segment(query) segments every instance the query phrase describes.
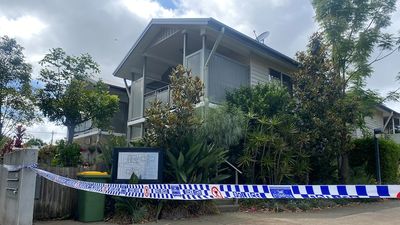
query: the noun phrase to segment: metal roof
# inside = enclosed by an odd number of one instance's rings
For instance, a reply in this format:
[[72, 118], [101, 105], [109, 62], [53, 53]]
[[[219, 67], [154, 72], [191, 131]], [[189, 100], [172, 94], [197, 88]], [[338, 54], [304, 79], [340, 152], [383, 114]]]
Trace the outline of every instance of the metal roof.
[[399, 113], [396, 111], [390, 108], [383, 104], [378, 104], [377, 107], [383, 110], [388, 112], [392, 112], [398, 116], [400, 116], [400, 113]]

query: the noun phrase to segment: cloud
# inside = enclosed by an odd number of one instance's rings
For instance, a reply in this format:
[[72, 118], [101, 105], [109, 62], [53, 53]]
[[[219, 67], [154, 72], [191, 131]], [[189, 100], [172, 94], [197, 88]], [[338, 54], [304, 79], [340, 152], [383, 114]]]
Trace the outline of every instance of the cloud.
[[11, 37], [16, 37], [24, 39], [30, 39], [33, 35], [37, 35], [41, 33], [46, 27], [46, 26], [47, 25], [37, 18], [29, 15], [25, 15], [27, 16], [22, 16], [15, 19], [11, 18], [8, 18], [4, 16], [0, 16], [0, 28], [1, 26], [0, 34], [1, 36], [6, 35], [10, 36]]
[[[100, 76], [103, 80], [116, 84], [123, 85], [123, 81], [112, 76], [112, 73], [138, 38], [151, 18], [182, 17], [212, 17], [253, 38], [253, 29], [259, 34], [264, 31], [269, 31], [270, 35], [264, 42], [269, 46], [293, 58], [297, 51], [305, 49], [309, 36], [318, 29], [314, 19], [314, 12], [310, 0], [220, 0], [216, 1], [198, 0], [173, 0], [173, 7], [165, 7], [156, 0], [100, 0], [92, 1], [70, 0], [66, 1], [58, 0], [42, 0], [39, 5], [36, 1], [24, 0], [14, 0], [12, 1], [0, 1], [0, 35], [6, 31], [12, 33], [20, 44], [25, 48], [24, 52], [28, 61], [34, 65], [34, 79], [38, 76], [40, 67], [37, 63], [50, 48], [61, 47], [69, 54], [78, 55], [82, 53], [89, 53], [100, 64], [102, 72]], [[400, 54], [397, 53], [384, 61], [375, 65], [375, 72], [368, 81], [368, 87], [386, 92], [400, 85], [394, 82], [394, 78], [399, 70]], [[400, 26], [400, 14], [398, 10], [393, 16], [393, 24], [388, 30], [392, 32], [397, 31]], [[53, 129], [60, 130], [51, 124], [47, 127], [48, 122], [33, 128], [39, 131], [44, 129]], [[389, 105], [400, 111], [400, 104], [395, 103]]]
[[30, 138], [34, 137], [37, 138], [41, 139], [48, 144], [50, 144], [52, 139], [53, 139], [53, 144], [58, 140], [65, 139], [66, 137], [67, 130], [65, 126], [59, 126], [52, 122], [50, 122], [46, 119], [44, 119], [43, 123], [34, 124], [33, 126], [27, 127], [26, 132], [27, 137]]
[[122, 0], [120, 3], [124, 6], [131, 12], [136, 15], [146, 20], [147, 21], [151, 20], [155, 16], [164, 18], [169, 17], [174, 17], [175, 15], [174, 11], [172, 9], [168, 9], [164, 8], [161, 4], [155, 1], [150, 0], [134, 0], [136, 1], [128, 0]]

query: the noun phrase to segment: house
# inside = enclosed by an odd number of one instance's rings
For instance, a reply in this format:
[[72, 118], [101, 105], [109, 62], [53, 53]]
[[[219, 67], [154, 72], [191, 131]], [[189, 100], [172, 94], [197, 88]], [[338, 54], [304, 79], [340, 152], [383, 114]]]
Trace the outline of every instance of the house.
[[172, 68], [182, 63], [186, 68], [191, 69], [193, 74], [200, 77], [205, 86], [204, 95], [201, 104], [206, 105], [219, 103], [224, 100], [226, 91], [232, 90], [241, 86], [267, 82], [274, 79], [291, 88], [290, 74], [296, 70], [298, 63], [291, 58], [271, 48], [257, 40], [249, 37], [222, 23], [212, 18], [199, 18], [195, 19], [180, 18], [176, 19], [153, 19], [148, 25], [112, 75], [124, 79], [129, 98], [129, 103], [127, 127], [127, 134], [128, 140], [142, 137], [144, 131], [145, 111], [151, 101], [157, 99], [166, 102], [170, 101], [169, 76]]
[[[128, 96], [124, 87], [122, 87], [106, 83], [108, 85], [110, 94], [119, 96], [119, 111], [116, 112], [112, 118], [110, 124], [113, 135], [121, 136], [125, 136], [127, 127], [126, 126], [128, 118]], [[86, 147], [93, 145], [106, 139], [110, 132], [107, 130], [101, 130], [93, 126], [92, 121], [90, 120], [83, 123], [77, 125], [74, 130], [74, 136], [73, 138], [74, 142]]]
[[[374, 109], [372, 115], [364, 118], [366, 127], [368, 133], [373, 134], [374, 129], [381, 129], [386, 136], [390, 137], [395, 141], [400, 144], [400, 114], [392, 109], [382, 104], [378, 104]], [[361, 130], [357, 130], [355, 136], [358, 137], [362, 137], [362, 133]]]

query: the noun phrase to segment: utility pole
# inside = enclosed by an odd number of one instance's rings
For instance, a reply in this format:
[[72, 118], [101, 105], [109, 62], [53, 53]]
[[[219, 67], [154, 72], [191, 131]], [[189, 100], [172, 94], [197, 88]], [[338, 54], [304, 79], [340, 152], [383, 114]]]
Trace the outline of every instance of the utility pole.
[[52, 131], [51, 134], [51, 141], [50, 145], [53, 145], [53, 143], [54, 131]]

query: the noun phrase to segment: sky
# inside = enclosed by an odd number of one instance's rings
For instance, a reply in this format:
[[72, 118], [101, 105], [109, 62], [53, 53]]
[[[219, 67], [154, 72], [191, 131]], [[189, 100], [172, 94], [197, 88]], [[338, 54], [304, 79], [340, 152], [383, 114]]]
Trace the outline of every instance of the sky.
[[[68, 54], [77, 55], [84, 53], [89, 53], [100, 64], [101, 70], [100, 78], [107, 82], [118, 84], [123, 84], [122, 79], [111, 76], [113, 72], [152, 18], [203, 17], [212, 17], [228, 25], [249, 36], [254, 38], [253, 29], [259, 34], [265, 31], [269, 31], [270, 35], [265, 42], [265, 44], [293, 58], [297, 51], [304, 50], [309, 36], [319, 28], [314, 21], [314, 13], [310, 0], [161, 0], [25, 0], [0, 0], [0, 36], [7, 35], [17, 39], [18, 43], [24, 47], [24, 52], [27, 61], [33, 65], [33, 80], [39, 76], [40, 67], [38, 63], [51, 48], [62, 47]], [[400, 53], [397, 52], [374, 66], [375, 71], [368, 81], [368, 87], [384, 94], [399, 87], [400, 83], [394, 79], [400, 70]], [[52, 135], [54, 140], [64, 138], [66, 134], [66, 128], [50, 122], [46, 120], [42, 123], [27, 128], [27, 133], [50, 143]], [[387, 30], [394, 33], [400, 30], [400, 9], [392, 15], [392, 24]], [[400, 112], [400, 102], [388, 102], [388, 106]], [[396, 8], [400, 8], [399, 1]]]

